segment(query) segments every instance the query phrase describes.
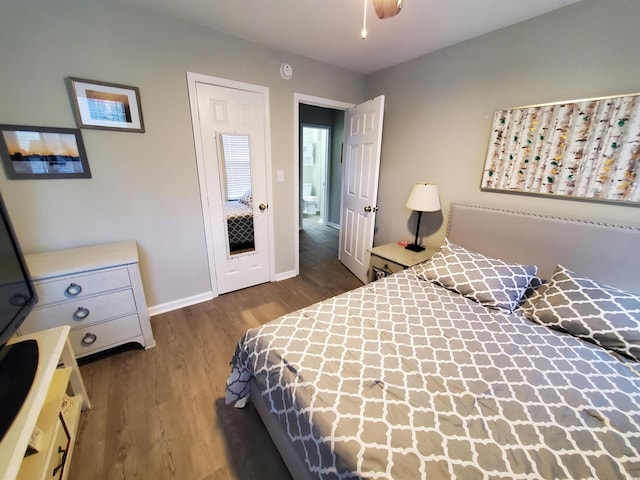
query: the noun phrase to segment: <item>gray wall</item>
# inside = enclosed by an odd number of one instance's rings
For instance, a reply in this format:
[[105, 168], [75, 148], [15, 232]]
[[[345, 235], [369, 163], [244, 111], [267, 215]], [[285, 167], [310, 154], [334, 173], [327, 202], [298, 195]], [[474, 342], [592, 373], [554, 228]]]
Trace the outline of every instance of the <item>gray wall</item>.
[[[176, 306], [187, 299], [208, 294], [210, 286], [185, 72], [189, 71], [270, 87], [272, 166], [285, 172], [285, 182], [273, 185], [272, 209], [276, 233], [275, 258], [276, 274], [285, 275], [295, 271], [294, 243], [298, 224], [295, 214], [295, 154], [293, 144], [293, 92], [353, 103], [363, 100], [364, 77], [326, 64], [270, 49], [190, 24], [106, 0], [1, 0], [0, 13], [0, 123], [68, 127], [76, 127], [64, 81], [69, 76], [137, 86], [140, 90], [146, 133], [139, 134], [86, 129], [82, 131], [93, 178], [85, 180], [9, 181], [0, 173], [0, 187], [24, 250], [28, 253], [127, 239], [137, 239], [140, 248], [142, 273], [148, 303], [157, 311]], [[294, 77], [289, 82], [281, 78], [278, 68], [283, 61], [294, 66]]]
[[[328, 219], [328, 223], [334, 225], [340, 225], [340, 220], [341, 214], [340, 210], [341, 204], [342, 178], [342, 163], [345, 113], [343, 111], [333, 110], [333, 126], [332, 151], [331, 164], [329, 168], [329, 176], [330, 180], [329, 187], [329, 195], [330, 199]], [[339, 136], [337, 132], [341, 132]]]
[[[0, 173], [0, 186], [24, 249], [27, 253], [135, 238], [140, 244], [142, 273], [149, 304], [159, 310], [207, 293], [210, 288], [185, 73], [189, 71], [270, 87], [272, 143], [272, 167], [285, 171], [285, 183], [274, 184], [272, 204], [276, 235], [276, 275], [295, 271], [294, 243], [297, 233], [295, 178], [296, 153], [293, 145], [293, 92], [352, 103], [384, 93], [386, 99], [376, 244], [412, 238], [411, 213], [404, 207], [411, 185], [420, 178], [438, 183], [446, 215], [450, 201], [465, 201], [640, 225], [639, 208], [479, 192], [479, 185], [493, 111], [514, 106], [640, 91], [640, 32], [636, 24], [640, 14], [640, 3], [635, 0], [585, 0], [569, 7], [365, 77], [361, 75], [229, 37], [195, 25], [104, 0], [3, 0], [0, 9], [0, 123], [69, 127], [75, 126], [63, 78], [71, 76], [139, 86], [147, 132], [143, 134], [82, 130], [93, 175], [91, 180], [9, 181]], [[295, 68], [294, 79], [285, 82], [278, 73], [281, 62], [288, 62]], [[442, 242], [443, 228], [425, 240], [430, 246]], [[427, 231], [437, 229], [429, 217], [425, 223]]]
[[[383, 141], [375, 245], [413, 237], [415, 216], [404, 206], [414, 181], [424, 180], [435, 182], [439, 187], [445, 220], [450, 201], [460, 201], [601, 220], [608, 222], [640, 225], [640, 208], [505, 194], [479, 192], [480, 178], [486, 154], [493, 112], [505, 108], [575, 99], [640, 92], [640, 30], [637, 23], [640, 16], [640, 2], [633, 0], [585, 0], [571, 6], [373, 74], [366, 78], [366, 98], [381, 94], [386, 95]], [[440, 214], [423, 216], [424, 232], [438, 233], [424, 238], [425, 245], [437, 246], [443, 241], [445, 227], [438, 224]]]

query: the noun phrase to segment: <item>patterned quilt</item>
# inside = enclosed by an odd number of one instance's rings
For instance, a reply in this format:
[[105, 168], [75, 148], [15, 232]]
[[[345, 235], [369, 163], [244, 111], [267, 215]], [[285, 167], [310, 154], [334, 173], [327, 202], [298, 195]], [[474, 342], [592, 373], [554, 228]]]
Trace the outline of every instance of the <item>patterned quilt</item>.
[[637, 363], [623, 360], [596, 346], [532, 322], [519, 313], [507, 314], [480, 305], [457, 294], [420, 279], [410, 269], [288, 315], [246, 333], [237, 346], [227, 387], [227, 402], [242, 406], [249, 394], [249, 380], [254, 375], [274, 416], [279, 420], [311, 472], [319, 478], [333, 479], [352, 478], [408, 479], [426, 478], [490, 479], [616, 479], [640, 478], [640, 376]]
[[226, 201], [226, 214], [229, 242], [233, 251], [238, 249], [251, 248], [254, 246], [254, 236], [253, 209], [242, 202], [236, 201]]

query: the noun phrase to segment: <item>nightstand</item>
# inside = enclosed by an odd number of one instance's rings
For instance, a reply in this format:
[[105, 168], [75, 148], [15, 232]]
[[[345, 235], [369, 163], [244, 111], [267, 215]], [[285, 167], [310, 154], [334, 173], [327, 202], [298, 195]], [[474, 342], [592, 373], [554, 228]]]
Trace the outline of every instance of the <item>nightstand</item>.
[[427, 248], [421, 252], [414, 252], [406, 249], [396, 243], [391, 243], [375, 247], [370, 250], [371, 255], [370, 260], [370, 264], [368, 277], [370, 282], [428, 260], [437, 250]]

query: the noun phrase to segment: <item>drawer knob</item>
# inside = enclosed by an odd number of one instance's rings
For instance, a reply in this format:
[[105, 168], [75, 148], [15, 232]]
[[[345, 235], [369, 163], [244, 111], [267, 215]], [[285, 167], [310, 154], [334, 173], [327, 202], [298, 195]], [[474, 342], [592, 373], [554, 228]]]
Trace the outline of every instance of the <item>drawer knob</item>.
[[79, 295], [82, 291], [82, 287], [79, 285], [75, 283], [71, 283], [66, 289], [66, 293], [71, 296], [75, 296]]
[[74, 320], [83, 320], [89, 316], [90, 312], [90, 310], [84, 307], [78, 307], [76, 311], [74, 312], [73, 316]]
[[96, 334], [88, 333], [87, 332], [81, 341], [82, 346], [87, 346], [91, 345], [96, 342], [97, 338]]

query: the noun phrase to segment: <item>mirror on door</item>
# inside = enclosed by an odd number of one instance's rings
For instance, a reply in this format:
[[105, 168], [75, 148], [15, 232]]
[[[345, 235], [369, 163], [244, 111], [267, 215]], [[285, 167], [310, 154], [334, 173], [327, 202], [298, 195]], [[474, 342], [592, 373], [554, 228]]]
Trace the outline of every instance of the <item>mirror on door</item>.
[[255, 251], [252, 187], [250, 140], [249, 134], [221, 133], [218, 136], [220, 178], [222, 183], [221, 187], [223, 210], [226, 220], [225, 225], [229, 256]]

